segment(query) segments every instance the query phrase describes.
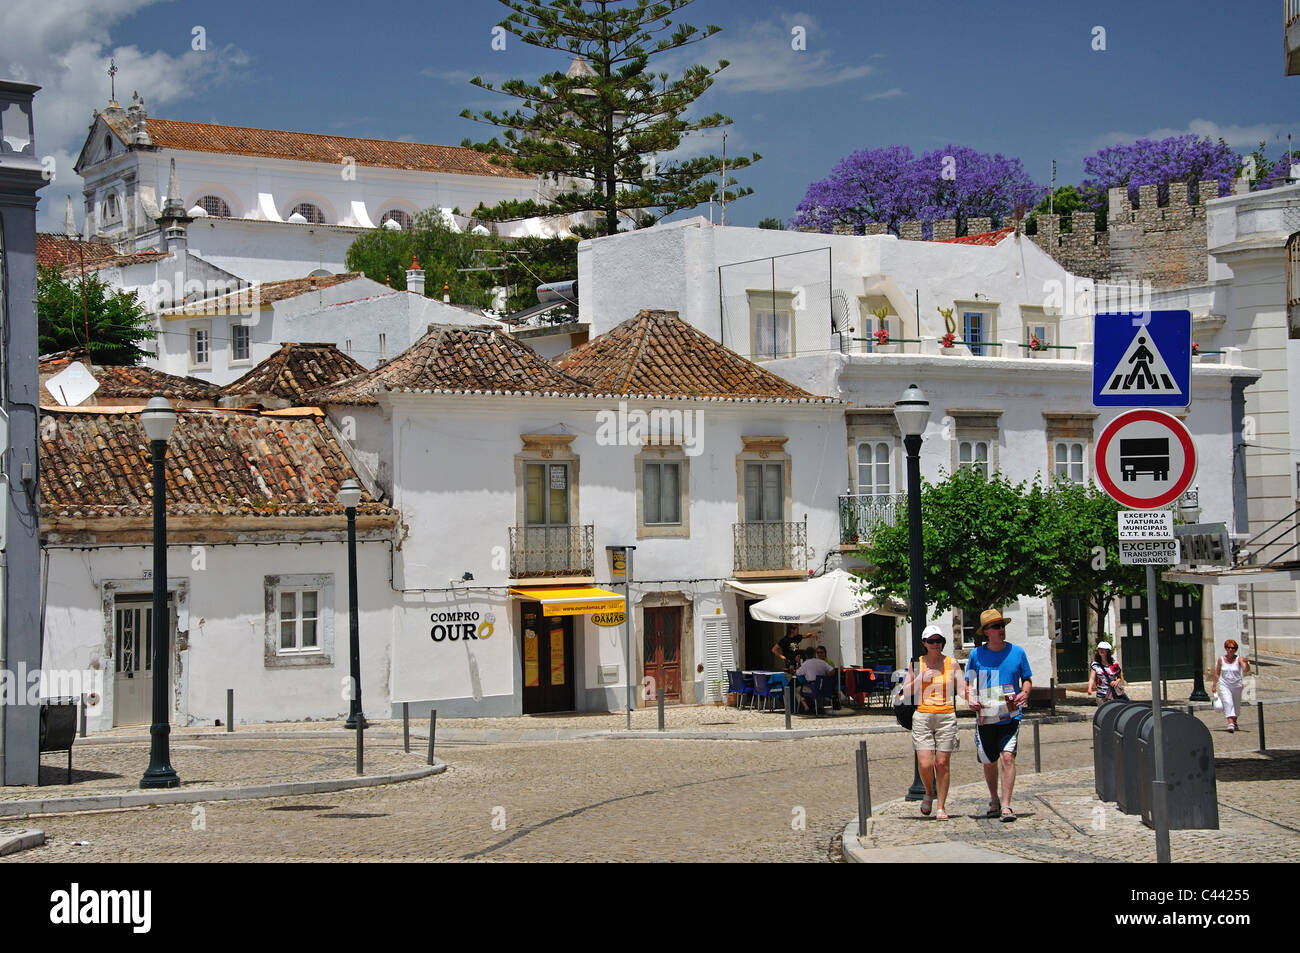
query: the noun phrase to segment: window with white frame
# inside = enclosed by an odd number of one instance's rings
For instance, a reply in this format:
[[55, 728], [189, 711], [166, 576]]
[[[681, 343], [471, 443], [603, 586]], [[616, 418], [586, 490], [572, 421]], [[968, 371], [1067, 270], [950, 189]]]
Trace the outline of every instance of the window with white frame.
[[986, 479], [989, 475], [989, 456], [990, 442], [986, 440], [961, 440], [958, 447], [958, 467], [972, 467], [978, 470]]
[[749, 294], [751, 317], [751, 345], [753, 360], [767, 360], [794, 356], [795, 350], [793, 308], [794, 294], [790, 292], [753, 291]]
[[[860, 334], [862, 349], [869, 352], [877, 350], [880, 344], [875, 334], [883, 329], [888, 332], [888, 341], [892, 341], [901, 335], [901, 320], [894, 312], [887, 298], [880, 296], [866, 296], [860, 300]], [[883, 318], [875, 312], [883, 309], [887, 310]]]
[[211, 331], [210, 322], [190, 327], [190, 363], [192, 369], [209, 368], [211, 364]]
[[1055, 346], [1060, 344], [1059, 335], [1059, 316], [1046, 314], [1045, 309], [1022, 305], [1020, 309], [1024, 331], [1023, 341], [1025, 345], [1032, 346], [1035, 337], [1041, 345]]
[[881, 497], [893, 495], [892, 445], [886, 441], [863, 441], [857, 445], [857, 495], [868, 497]]
[[264, 663], [267, 668], [323, 667], [332, 665], [334, 653], [334, 576], [329, 573], [299, 573], [264, 576], [265, 620], [265, 648]]
[[321, 652], [320, 627], [320, 591], [313, 589], [283, 589], [279, 590], [278, 615], [279, 649], [280, 654], [311, 653]]
[[240, 322], [235, 322], [230, 327], [231, 363], [248, 363], [251, 359], [251, 327]]
[[1085, 464], [1086, 454], [1086, 445], [1080, 441], [1057, 440], [1054, 445], [1054, 476], [1058, 479], [1064, 478], [1075, 484], [1084, 484], [1086, 476]]
[[962, 334], [962, 340], [966, 342], [972, 354], [977, 356], [995, 354], [995, 350], [989, 346], [996, 342], [996, 306], [981, 302], [956, 302], [960, 316], [960, 327]]

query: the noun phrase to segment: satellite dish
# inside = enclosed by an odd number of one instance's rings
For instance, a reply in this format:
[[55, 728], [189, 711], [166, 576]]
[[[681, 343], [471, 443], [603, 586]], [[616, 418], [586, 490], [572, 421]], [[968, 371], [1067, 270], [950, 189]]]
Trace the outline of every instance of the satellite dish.
[[846, 293], [842, 290], [837, 290], [832, 293], [831, 307], [832, 333], [844, 333], [850, 330], [849, 323], [851, 319], [850, 304]]
[[98, 388], [99, 384], [89, 370], [79, 362], [74, 362], [68, 368], [46, 380], [45, 387], [62, 406], [77, 406], [90, 397]]

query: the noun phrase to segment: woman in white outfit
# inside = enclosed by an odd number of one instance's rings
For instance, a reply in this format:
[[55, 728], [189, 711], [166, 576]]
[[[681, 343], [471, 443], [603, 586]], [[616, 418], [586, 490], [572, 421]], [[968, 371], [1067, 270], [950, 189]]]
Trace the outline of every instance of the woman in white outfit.
[[1221, 701], [1223, 712], [1228, 721], [1228, 732], [1237, 731], [1237, 721], [1238, 711], [1241, 701], [1245, 675], [1250, 675], [1250, 665], [1248, 660], [1237, 656], [1238, 645], [1236, 641], [1230, 639], [1224, 642], [1225, 655], [1216, 660], [1213, 691]]

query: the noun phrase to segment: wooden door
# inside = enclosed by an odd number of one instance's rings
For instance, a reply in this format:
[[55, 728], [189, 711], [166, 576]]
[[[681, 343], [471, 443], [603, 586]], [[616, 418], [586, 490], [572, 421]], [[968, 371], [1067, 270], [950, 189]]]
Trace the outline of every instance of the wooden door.
[[681, 642], [681, 606], [648, 608], [644, 609], [644, 677], [653, 680], [648, 686], [646, 697], [647, 702], [657, 703], [657, 692], [662, 690], [666, 701], [680, 702], [681, 692], [680, 654]]
[[523, 673], [523, 690], [522, 709], [525, 714], [575, 710], [575, 699], [573, 653], [573, 617], [548, 617], [543, 615], [540, 603], [521, 603], [521, 649]]
[[[1202, 635], [1199, 590], [1178, 588], [1169, 596], [1158, 597], [1157, 608], [1162, 679], [1171, 680], [1192, 678], [1198, 664]], [[1120, 597], [1120, 629], [1123, 649], [1122, 664], [1125, 679], [1130, 682], [1150, 679], [1150, 647], [1147, 629], [1145, 596]]]

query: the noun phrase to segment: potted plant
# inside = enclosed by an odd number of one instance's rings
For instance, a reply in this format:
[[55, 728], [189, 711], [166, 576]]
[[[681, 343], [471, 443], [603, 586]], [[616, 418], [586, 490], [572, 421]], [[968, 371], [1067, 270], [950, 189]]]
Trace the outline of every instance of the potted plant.
[[888, 307], [881, 306], [872, 310], [878, 320], [880, 327], [870, 335], [875, 339], [875, 351], [883, 353], [892, 353], [898, 350], [897, 344], [891, 344], [887, 323]]
[[1043, 358], [1048, 356], [1048, 345], [1035, 334], [1031, 334], [1028, 347], [1030, 358]]
[[941, 354], [952, 355], [956, 353], [955, 349], [956, 339], [955, 307], [942, 308], [937, 306], [936, 310], [944, 317], [946, 332], [940, 339]]
[[1200, 363], [1200, 348], [1197, 342], [1193, 341], [1191, 344], [1191, 354], [1193, 363]]

